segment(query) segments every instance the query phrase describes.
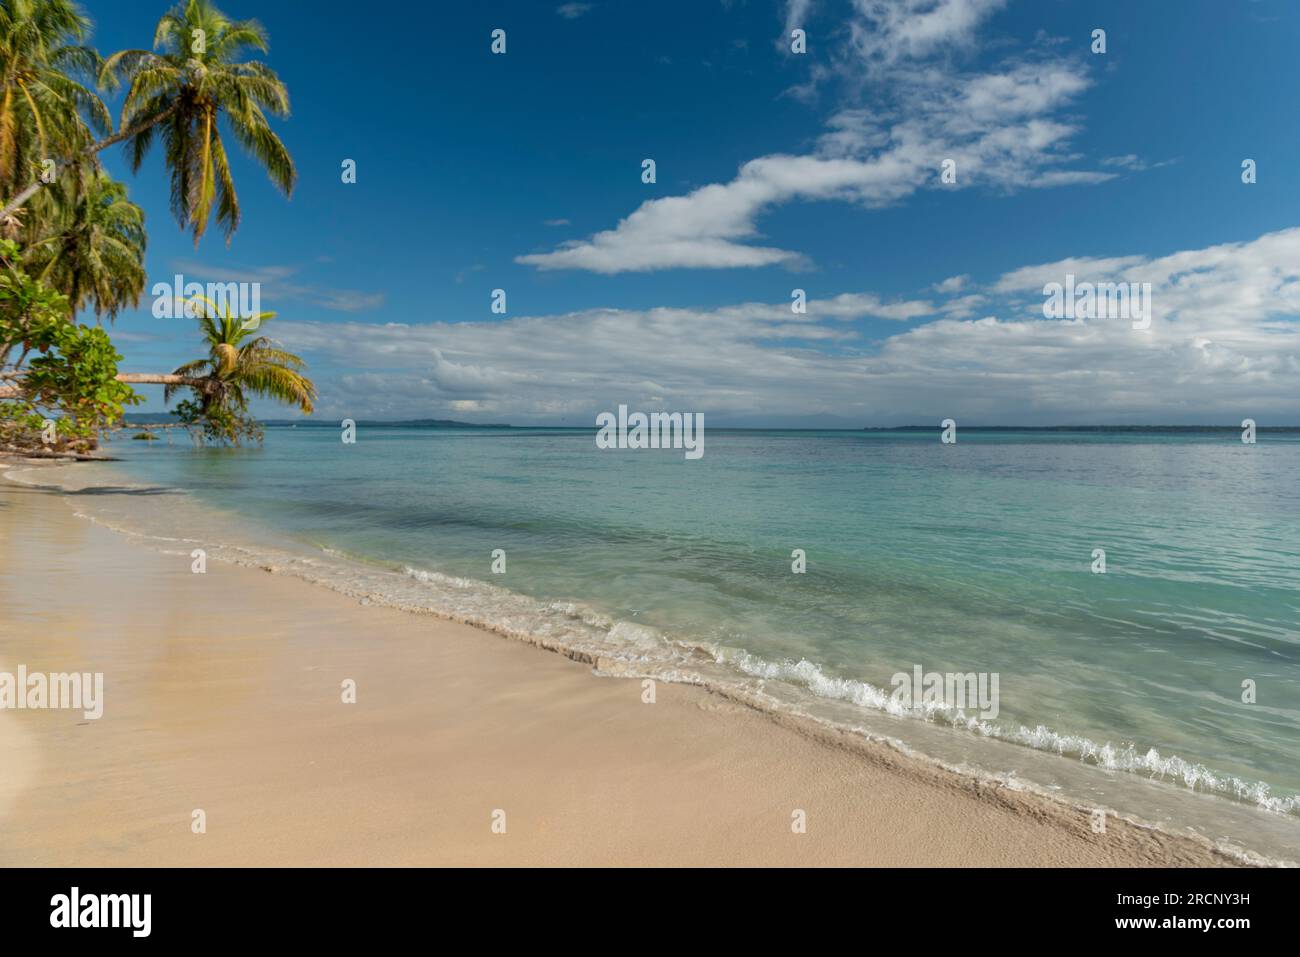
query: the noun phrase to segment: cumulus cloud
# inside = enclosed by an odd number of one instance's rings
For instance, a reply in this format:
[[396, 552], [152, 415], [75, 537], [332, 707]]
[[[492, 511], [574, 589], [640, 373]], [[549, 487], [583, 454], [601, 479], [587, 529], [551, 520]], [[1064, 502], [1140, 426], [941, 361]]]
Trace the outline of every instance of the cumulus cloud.
[[[929, 63], [924, 58], [952, 47], [971, 43], [975, 27], [1001, 5], [1001, 0], [857, 0], [847, 56], [854, 70], [870, 69], [872, 108], [848, 103], [831, 115], [812, 153], [767, 155], [744, 163], [731, 181], [707, 185], [684, 195], [648, 200], [612, 228], [542, 251], [518, 256], [515, 261], [544, 270], [578, 269], [604, 274], [681, 268], [808, 267], [804, 254], [764, 242], [757, 221], [775, 206], [790, 202], [837, 200], [871, 208], [897, 203], [921, 189], [985, 187], [1007, 190], [1101, 183], [1116, 176], [1114, 172], [1061, 168], [1072, 158], [1066, 146], [1078, 128], [1057, 116], [1090, 85], [1080, 60], [1013, 58], [988, 73], [958, 73], [944, 61]], [[956, 163], [957, 184], [942, 184], [938, 173], [946, 159]], [[787, 18], [804, 16], [809, 8], [796, 0], [787, 6]]]
[[[716, 308], [598, 309], [493, 322], [401, 324], [282, 322], [276, 335], [318, 364], [335, 360], [350, 371], [339, 379], [322, 378], [322, 414], [413, 417], [467, 410], [478, 420], [526, 423], [585, 422], [618, 403], [708, 412], [714, 421], [759, 423], [798, 418], [861, 425], [927, 422], [949, 416], [971, 423], [1027, 424], [1097, 422], [1295, 421], [1300, 393], [1300, 228], [1239, 242], [1159, 256], [1075, 258], [1010, 270], [986, 287], [943, 281], [955, 298], [892, 301], [865, 291], [808, 301], [807, 314], [794, 314], [789, 303], [743, 303]], [[1042, 284], [1062, 281], [1067, 272], [1079, 280], [1151, 282], [1153, 318], [1148, 330], [1134, 330], [1129, 320], [1050, 320], [1042, 318]], [[875, 319], [908, 323], [895, 334], [881, 334]]]
[[988, 300], [986, 296], [979, 294], [969, 294], [951, 300], [945, 303], [941, 310], [943, 314], [952, 318], [967, 318], [974, 315], [984, 307]]

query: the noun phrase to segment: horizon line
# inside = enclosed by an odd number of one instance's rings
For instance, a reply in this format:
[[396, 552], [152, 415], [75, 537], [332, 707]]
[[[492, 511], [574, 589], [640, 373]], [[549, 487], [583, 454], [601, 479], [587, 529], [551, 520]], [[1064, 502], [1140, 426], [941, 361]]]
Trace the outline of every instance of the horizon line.
[[[1012, 431], [1031, 432], [1076, 431], [1206, 431], [1239, 432], [1243, 427], [1238, 424], [1223, 425], [1213, 424], [1182, 425], [1168, 424], [1104, 424], [1026, 426], [1018, 425], [957, 425], [961, 431]], [[356, 425], [416, 426], [421, 425], [460, 428], [533, 430], [560, 430], [596, 431], [599, 427], [595, 425], [556, 424], [552, 425], [518, 425], [507, 423], [477, 423], [458, 420], [416, 418], [412, 419], [356, 419]], [[800, 426], [713, 426], [715, 430], [746, 431], [867, 432], [919, 432], [942, 431], [943, 425], [912, 425], [894, 426], [836, 426], [832, 427]], [[271, 427], [298, 426], [317, 428], [338, 428], [333, 422], [313, 419], [260, 419], [262, 425]], [[1300, 431], [1300, 424], [1290, 425], [1256, 425], [1256, 432]]]

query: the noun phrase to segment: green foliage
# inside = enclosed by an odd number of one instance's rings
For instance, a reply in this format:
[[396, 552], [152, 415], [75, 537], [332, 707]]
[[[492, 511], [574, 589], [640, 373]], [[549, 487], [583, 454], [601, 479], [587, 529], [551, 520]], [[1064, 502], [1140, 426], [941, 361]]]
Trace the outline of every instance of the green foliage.
[[68, 316], [91, 304], [99, 315], [114, 316], [123, 306], [137, 304], [145, 283], [143, 211], [127, 200], [125, 188], [103, 173], [94, 157], [95, 137], [111, 131], [111, 115], [96, 93], [80, 81], [97, 82], [102, 60], [91, 48], [82, 45], [92, 26], [77, 4], [63, 0], [0, 0], [0, 196], [11, 197], [36, 180], [45, 185], [0, 225], [5, 238], [22, 240], [29, 272], [68, 297]]
[[28, 403], [20, 402], [0, 402], [0, 447], [23, 449], [35, 449], [43, 447], [42, 436], [45, 420], [44, 416], [34, 412]]
[[0, 76], [5, 84], [0, 94], [0, 192], [9, 197], [40, 176], [44, 159], [64, 159], [92, 144], [94, 134], [106, 134], [111, 127], [111, 115], [93, 89], [82, 81], [95, 79], [102, 64], [97, 52], [83, 44], [92, 26], [77, 4], [66, 0], [0, 0]]
[[102, 172], [78, 164], [44, 192], [50, 209], [25, 232], [29, 243], [24, 260], [29, 269], [68, 297], [69, 318], [86, 306], [93, 306], [96, 315], [114, 318], [121, 309], [138, 305], [146, 284], [144, 257], [147, 242], [143, 210], [127, 198], [127, 188]]
[[205, 406], [201, 399], [179, 401], [175, 410], [179, 420], [203, 441], [221, 445], [225, 444], [239, 446], [247, 442], [261, 443], [264, 432], [260, 424], [248, 414], [246, 404], [236, 400], [221, 404], [211, 403]]
[[120, 357], [104, 329], [75, 325], [65, 322], [54, 330], [47, 348], [31, 361], [23, 384], [33, 406], [61, 414], [60, 425], [70, 436], [92, 441], [100, 429], [114, 424], [124, 416], [124, 406], [138, 404], [142, 399], [128, 385], [116, 381]]
[[19, 400], [4, 404], [5, 433], [10, 444], [26, 448], [44, 445], [41, 433], [46, 418], [57, 421], [58, 448], [93, 449], [99, 430], [122, 419], [124, 407], [141, 401], [129, 386], [116, 381], [120, 357], [103, 329], [75, 325], [67, 320], [67, 298], [27, 274], [19, 264], [22, 256], [15, 242], [0, 239], [0, 371], [22, 374]]
[[[268, 114], [281, 117], [289, 115], [288, 90], [273, 70], [258, 61], [242, 59], [248, 51], [265, 52], [269, 44], [264, 28], [255, 20], [233, 21], [207, 0], [184, 0], [161, 18], [155, 31], [154, 52], [138, 49], [119, 52], [105, 60], [100, 76], [101, 85], [111, 89], [128, 84], [120, 125], [124, 129], [144, 127], [127, 145], [133, 168], [137, 171], [156, 138], [160, 138], [171, 181], [171, 206], [178, 223], [192, 232], [196, 246], [208, 225], [214, 207], [228, 240], [240, 222], [240, 209], [218, 117], [223, 117], [233, 138], [266, 170], [273, 183], [289, 196], [298, 175], [287, 149], [269, 125]], [[200, 50], [195, 48], [195, 36], [205, 38]]]
[[[176, 375], [204, 377], [205, 388], [193, 388], [194, 398], [178, 404], [177, 413], [187, 425], [201, 427], [201, 435], [207, 440], [238, 445], [245, 441], [261, 441], [263, 431], [248, 412], [249, 396], [256, 396], [296, 405], [305, 413], [311, 413], [316, 393], [314, 385], [301, 371], [305, 363], [300, 357], [279, 348], [274, 341], [264, 336], [255, 336], [254, 332], [274, 317], [274, 313], [261, 313], [253, 320], [243, 320], [204, 297], [192, 299], [202, 334], [209, 350], [208, 357], [187, 363], [174, 371]], [[181, 386], [167, 386], [164, 395], [168, 399]]]
[[[18, 245], [11, 240], [0, 240], [0, 370], [10, 360], [13, 350], [21, 347], [25, 353], [38, 346], [51, 334], [53, 326], [68, 321], [67, 298], [39, 280], [28, 275], [22, 264], [22, 256]], [[22, 364], [19, 358], [14, 365]]]
[[55, 344], [59, 327], [67, 324], [67, 299], [22, 269], [19, 246], [10, 240], [0, 240], [0, 372], [19, 373], [29, 355], [49, 351]]
[[[270, 128], [269, 117], [289, 115], [289, 93], [274, 71], [247, 55], [268, 50], [266, 32], [256, 20], [232, 21], [208, 0], [184, 0], [160, 18], [151, 50], [126, 50], [105, 60], [85, 44], [92, 24], [73, 0], [0, 0], [0, 194], [12, 210], [0, 223], [0, 397], [17, 399], [0, 404], [0, 442], [27, 447], [38, 443], [47, 419], [55, 419], [62, 446], [93, 447], [98, 430], [117, 422], [140, 397], [116, 379], [119, 356], [103, 329], [77, 326], [76, 315], [85, 307], [111, 319], [123, 308], [138, 305], [146, 284], [144, 214], [99, 166], [99, 151], [122, 142], [136, 171], [156, 139], [161, 143], [171, 185], [171, 207], [179, 223], [199, 241], [214, 214], [229, 240], [241, 218], [223, 135], [232, 136], [286, 195], [292, 192], [297, 174], [286, 147]], [[249, 397], [270, 397], [311, 411], [316, 388], [301, 372], [303, 361], [231, 316], [203, 315], [199, 320], [210, 354], [176, 371], [192, 381], [193, 398], [180, 404], [181, 418], [210, 440], [235, 444], [261, 438], [261, 429], [248, 412]], [[118, 132], [94, 85], [110, 90], [127, 86]]]

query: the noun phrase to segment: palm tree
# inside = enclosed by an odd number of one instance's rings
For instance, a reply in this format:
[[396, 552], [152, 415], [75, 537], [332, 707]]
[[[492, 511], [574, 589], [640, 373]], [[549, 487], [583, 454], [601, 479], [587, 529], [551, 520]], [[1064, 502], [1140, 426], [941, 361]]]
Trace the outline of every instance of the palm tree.
[[207, 297], [193, 297], [192, 302], [208, 352], [208, 356], [184, 364], [167, 377], [157, 377], [165, 381], [164, 398], [168, 402], [179, 389], [191, 388], [195, 399], [181, 415], [193, 424], [212, 425], [210, 432], [232, 440], [247, 432], [252, 420], [248, 413], [249, 396], [268, 398], [297, 407], [305, 414], [311, 414], [316, 393], [315, 385], [299, 371], [306, 365], [300, 357], [284, 350], [266, 336], [253, 336], [261, 325], [274, 317], [275, 313], [261, 313], [251, 319], [241, 319], [225, 304], [219, 306]]
[[155, 32], [154, 52], [127, 49], [106, 59], [100, 74], [102, 84], [111, 90], [126, 81], [128, 88], [119, 127], [127, 132], [129, 156], [136, 171], [160, 133], [171, 182], [171, 207], [180, 226], [191, 230], [196, 245], [208, 226], [213, 207], [228, 240], [240, 222], [239, 205], [218, 118], [224, 116], [228, 131], [267, 171], [273, 183], [290, 196], [296, 180], [296, 170], [287, 149], [269, 125], [267, 113], [284, 118], [289, 114], [288, 90], [272, 69], [257, 61], [240, 61], [248, 50], [266, 52], [269, 44], [263, 27], [255, 20], [232, 21], [207, 0], [185, 0], [162, 17]]
[[143, 210], [128, 200], [126, 187], [101, 171], [78, 165], [47, 194], [53, 210], [43, 236], [33, 236], [28, 248], [28, 265], [39, 272], [41, 279], [68, 297], [70, 320], [84, 306], [93, 305], [96, 315], [114, 318], [122, 308], [138, 305], [146, 283], [144, 260], [146, 241]]
[[44, 161], [65, 158], [85, 149], [94, 143], [94, 134], [105, 135], [111, 130], [111, 116], [97, 94], [77, 80], [78, 76], [96, 77], [102, 65], [97, 52], [81, 43], [90, 32], [90, 21], [72, 0], [0, 0], [0, 191], [7, 195], [44, 173]]

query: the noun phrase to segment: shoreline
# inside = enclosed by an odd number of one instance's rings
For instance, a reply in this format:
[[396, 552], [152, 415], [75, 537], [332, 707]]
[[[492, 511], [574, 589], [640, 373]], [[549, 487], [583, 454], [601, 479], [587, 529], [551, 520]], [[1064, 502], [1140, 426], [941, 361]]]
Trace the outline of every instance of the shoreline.
[[[1090, 808], [948, 770], [810, 719], [755, 709], [741, 697], [690, 685], [658, 682], [655, 704], [643, 704], [641, 681], [593, 679], [573, 665], [582, 655], [543, 654], [473, 626], [359, 602], [302, 579], [213, 562], [204, 576], [190, 574], [189, 560], [157, 553], [71, 513], [62, 493], [9, 481], [0, 487], [0, 518], [8, 533], [0, 550], [0, 569], [27, 594], [0, 594], [0, 618], [16, 627], [0, 647], [0, 669], [85, 670], [83, 661], [50, 659], [51, 646], [68, 645], [104, 665], [107, 714], [94, 724], [64, 712], [0, 712], [0, 754], [27, 769], [0, 789], [0, 823], [19, 837], [0, 852], [4, 864], [773, 864], [984, 866], [1223, 866], [1244, 861], [1203, 839], [1156, 830], [1108, 814], [1104, 834], [1093, 833]], [[87, 764], [109, 785], [105, 794], [75, 793]], [[352, 672], [359, 703], [342, 705], [334, 678]], [[208, 835], [190, 834], [190, 813], [201, 806], [209, 815]], [[491, 833], [494, 810], [507, 810], [507, 834]], [[807, 833], [791, 833], [794, 811], [806, 811]]]

